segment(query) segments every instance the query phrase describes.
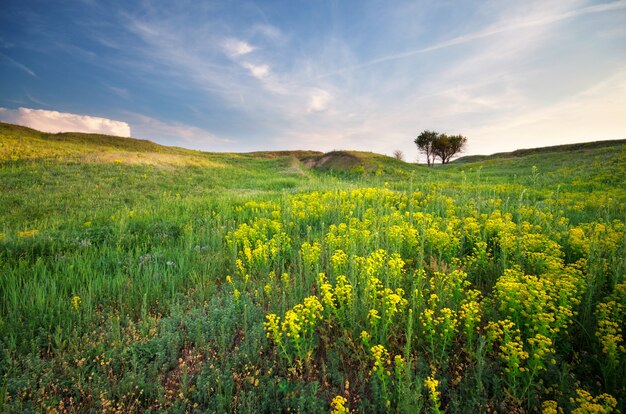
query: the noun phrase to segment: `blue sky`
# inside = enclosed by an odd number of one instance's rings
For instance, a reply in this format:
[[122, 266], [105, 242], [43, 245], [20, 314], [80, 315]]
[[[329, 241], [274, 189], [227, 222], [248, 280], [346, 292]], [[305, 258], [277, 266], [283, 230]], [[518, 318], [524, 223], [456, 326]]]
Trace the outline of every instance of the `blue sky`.
[[47, 129], [71, 129], [110, 132], [150, 139], [160, 143], [210, 151], [243, 151], [289, 149], [356, 149], [390, 154], [399, 148], [410, 161], [418, 156], [412, 140], [421, 130], [430, 129], [468, 136], [468, 154], [493, 152], [582, 141], [626, 138], [626, 0], [608, 1], [559, 0], [495, 1], [258, 1], [58, 1], [4, 0], [0, 17], [0, 119]]

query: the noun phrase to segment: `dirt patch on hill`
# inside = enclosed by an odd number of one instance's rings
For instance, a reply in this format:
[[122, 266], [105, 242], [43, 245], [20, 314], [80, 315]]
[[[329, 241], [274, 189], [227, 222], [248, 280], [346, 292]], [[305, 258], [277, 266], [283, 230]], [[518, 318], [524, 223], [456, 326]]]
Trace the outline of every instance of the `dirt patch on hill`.
[[306, 175], [306, 173], [303, 169], [303, 164], [299, 159], [295, 157], [291, 157], [285, 169], [282, 170], [283, 173], [289, 174]]
[[340, 151], [335, 151], [314, 157], [308, 157], [301, 160], [303, 165], [309, 168], [336, 170], [349, 170], [363, 165], [363, 161], [358, 157], [348, 152]]

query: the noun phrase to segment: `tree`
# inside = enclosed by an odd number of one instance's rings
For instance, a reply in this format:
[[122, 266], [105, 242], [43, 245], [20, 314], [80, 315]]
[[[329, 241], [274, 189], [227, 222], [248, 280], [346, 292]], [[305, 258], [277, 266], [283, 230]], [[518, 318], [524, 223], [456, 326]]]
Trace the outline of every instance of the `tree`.
[[428, 166], [432, 166], [436, 158], [439, 157], [443, 164], [447, 164], [454, 155], [462, 152], [467, 142], [467, 138], [461, 135], [453, 135], [449, 136], [445, 134], [433, 131], [425, 130], [413, 141], [417, 146], [418, 150], [426, 155]]
[[455, 135], [449, 136], [445, 134], [439, 134], [436, 140], [434, 140], [432, 149], [436, 157], [440, 157], [442, 164], [446, 164], [450, 161], [451, 157], [463, 150], [467, 141], [467, 138], [461, 135]]
[[433, 131], [425, 130], [417, 136], [414, 142], [417, 146], [418, 150], [426, 155], [427, 161], [428, 166], [433, 166], [435, 159], [435, 154], [433, 150], [433, 145], [439, 134]]
[[395, 158], [400, 161], [404, 161], [404, 155], [403, 151], [399, 150], [395, 150], [393, 153], [394, 158]]

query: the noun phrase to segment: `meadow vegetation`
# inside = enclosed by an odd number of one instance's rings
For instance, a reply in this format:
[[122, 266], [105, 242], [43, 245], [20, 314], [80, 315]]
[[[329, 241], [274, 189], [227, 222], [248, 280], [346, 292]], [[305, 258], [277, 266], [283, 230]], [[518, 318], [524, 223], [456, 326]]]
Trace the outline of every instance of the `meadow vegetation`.
[[48, 134], [0, 123], [0, 411], [15, 412], [434, 412], [545, 412], [606, 413], [626, 410], [626, 236], [626, 143], [476, 160], [428, 168], [369, 153], [340, 152], [333, 155], [304, 152], [217, 154], [163, 147], [144, 141], [78, 134]]

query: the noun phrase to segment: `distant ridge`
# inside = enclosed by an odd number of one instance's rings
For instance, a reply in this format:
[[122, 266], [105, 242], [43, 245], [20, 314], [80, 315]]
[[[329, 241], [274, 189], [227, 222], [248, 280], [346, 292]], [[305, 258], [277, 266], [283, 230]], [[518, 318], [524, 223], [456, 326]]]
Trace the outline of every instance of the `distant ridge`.
[[588, 150], [614, 146], [626, 145], [626, 139], [622, 139], [618, 140], [607, 140], [551, 146], [525, 149], [520, 149], [510, 152], [495, 153], [490, 155], [473, 155], [461, 157], [455, 160], [451, 161], [451, 163], [463, 163], [476, 162], [500, 158], [513, 158], [531, 155], [558, 152], [566, 152]]
[[165, 152], [194, 151], [177, 147], [160, 145], [150, 140], [91, 133], [71, 132], [49, 133], [40, 131], [29, 127], [1, 122], [0, 123], [0, 134], [7, 136], [14, 135], [18, 135], [26, 137], [42, 139], [48, 141], [52, 141], [77, 144], [88, 146], [105, 147], [119, 149], [127, 151], [146, 152]]
[[[280, 150], [239, 153], [224, 152], [220, 153], [194, 150], [158, 144], [150, 140], [99, 134], [70, 132], [58, 133], [47, 133], [23, 126], [0, 122], [0, 160], [15, 159], [53, 158], [57, 160], [71, 160], [75, 162], [109, 162], [135, 164], [176, 165], [215, 165], [240, 159], [277, 159], [284, 160], [288, 168], [300, 171], [311, 169], [321, 171], [357, 173], [408, 173], [424, 166], [397, 160], [388, 156], [371, 152], [355, 151], [331, 151], [326, 153], [309, 150]], [[620, 139], [570, 144], [517, 150], [486, 155], [473, 155], [461, 157], [450, 162], [450, 165], [503, 159], [512, 159], [535, 155], [587, 151], [610, 147], [626, 146], [626, 139]]]

